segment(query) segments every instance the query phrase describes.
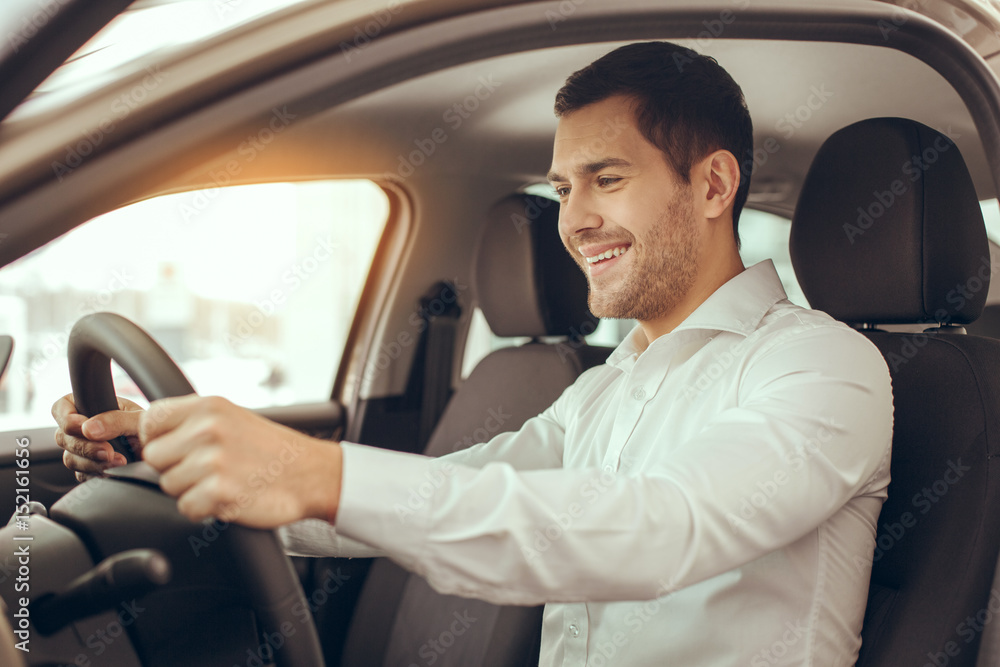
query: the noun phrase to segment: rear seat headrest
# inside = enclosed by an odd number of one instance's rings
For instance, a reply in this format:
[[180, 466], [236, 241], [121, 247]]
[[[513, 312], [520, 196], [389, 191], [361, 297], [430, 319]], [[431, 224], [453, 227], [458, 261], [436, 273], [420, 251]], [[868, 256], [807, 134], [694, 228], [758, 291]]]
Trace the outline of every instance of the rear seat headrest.
[[479, 242], [474, 275], [479, 304], [493, 333], [502, 337], [579, 336], [594, 332], [597, 320], [590, 314], [587, 304], [587, 279], [563, 247], [558, 230], [558, 202], [538, 196], [516, 194], [503, 199], [490, 208]]
[[802, 288], [811, 306], [851, 324], [936, 322], [943, 324], [965, 324], [978, 318], [989, 290], [990, 256], [982, 213], [970, 174], [955, 143], [949, 137], [915, 121], [899, 118], [877, 118], [860, 121], [834, 133], [820, 148], [807, 175], [793, 217], [790, 244], [792, 262]]

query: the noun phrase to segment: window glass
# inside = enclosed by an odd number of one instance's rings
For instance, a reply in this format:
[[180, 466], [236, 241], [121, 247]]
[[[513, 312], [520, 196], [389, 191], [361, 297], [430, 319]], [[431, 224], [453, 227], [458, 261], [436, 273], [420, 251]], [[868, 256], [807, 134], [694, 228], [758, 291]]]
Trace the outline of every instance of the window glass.
[[[790, 232], [790, 221], [780, 216], [752, 209], [744, 209], [740, 218], [741, 254], [745, 266], [750, 266], [767, 259], [772, 260], [789, 299], [796, 304], [809, 306], [799, 286], [792, 267], [788, 247]], [[481, 359], [494, 350], [527, 342], [528, 338], [502, 338], [492, 334], [482, 313], [477, 309], [473, 315], [463, 357], [463, 378], [467, 376]], [[586, 337], [589, 344], [613, 347], [618, 345], [637, 323], [633, 320], [614, 320], [602, 319], [594, 333]], [[551, 188], [547, 183], [525, 187], [525, 193], [552, 197]]]
[[1000, 244], [1000, 206], [997, 199], [992, 199], [984, 200], [980, 202], [986, 226], [988, 237], [993, 243]]
[[[15, 336], [15, 356], [0, 388], [0, 430], [49, 425], [51, 402], [70, 391], [66, 354], [69, 331], [80, 316], [99, 311], [117, 312], [144, 327], [176, 360], [199, 393], [221, 395], [249, 408], [328, 400], [353, 315], [390, 208], [385, 193], [373, 182], [357, 180], [267, 184], [221, 188], [163, 196], [131, 205], [91, 220], [0, 271], [0, 330]], [[117, 393], [142, 402], [136, 388], [117, 367], [115, 371]]]
[[799, 285], [792, 266], [789, 249], [789, 242], [791, 221], [781, 216], [753, 209], [744, 209], [740, 216], [739, 227], [741, 243], [740, 253], [746, 268], [767, 259], [771, 259], [789, 300], [798, 305], [808, 307], [808, 302]]

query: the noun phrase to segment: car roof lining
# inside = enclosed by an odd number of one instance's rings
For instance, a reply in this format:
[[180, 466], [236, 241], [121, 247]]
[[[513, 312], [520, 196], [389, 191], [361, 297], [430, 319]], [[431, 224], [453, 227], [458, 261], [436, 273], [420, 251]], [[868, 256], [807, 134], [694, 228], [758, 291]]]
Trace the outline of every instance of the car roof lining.
[[[990, 169], [972, 119], [960, 97], [941, 75], [914, 58], [894, 50], [854, 44], [747, 40], [715, 40], [705, 45], [689, 39], [676, 41], [715, 57], [743, 87], [754, 120], [757, 161], [749, 205], [790, 217], [797, 197], [799, 185], [819, 145], [836, 130], [860, 119], [882, 116], [904, 116], [923, 122], [955, 137], [983, 199], [995, 196]], [[312, 142], [315, 137], [341, 137], [359, 133], [367, 139], [370, 150], [355, 155], [349, 168], [377, 175], [398, 170], [398, 155], [414, 149], [412, 142], [441, 127], [447, 137], [448, 159], [428, 160], [423, 169], [444, 175], [468, 169], [480, 159], [491, 160], [497, 170], [542, 182], [550, 160], [551, 144], [557, 121], [551, 110], [554, 96], [568, 73], [621, 44], [616, 42], [562, 47], [496, 57], [428, 74], [376, 92], [314, 117], [291, 133], [280, 150], [286, 154], [283, 162], [310, 165], [325, 161]], [[466, 119], [452, 114], [446, 123], [442, 116], [449, 109], [440, 102], [466, 99], [482, 78], [499, 85], [496, 97]], [[324, 152], [338, 141], [326, 139], [322, 148]], [[503, 147], [514, 142], [516, 153]]]

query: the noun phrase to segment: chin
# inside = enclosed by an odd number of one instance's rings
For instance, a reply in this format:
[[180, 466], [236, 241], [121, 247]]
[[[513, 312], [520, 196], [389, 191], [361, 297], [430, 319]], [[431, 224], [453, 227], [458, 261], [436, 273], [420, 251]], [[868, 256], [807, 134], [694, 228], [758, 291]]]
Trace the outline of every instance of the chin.
[[596, 301], [591, 297], [588, 303], [589, 308], [591, 312], [595, 317], [603, 319], [624, 319], [628, 317], [622, 313], [620, 308], [616, 308], [614, 304], [610, 304], [605, 301]]

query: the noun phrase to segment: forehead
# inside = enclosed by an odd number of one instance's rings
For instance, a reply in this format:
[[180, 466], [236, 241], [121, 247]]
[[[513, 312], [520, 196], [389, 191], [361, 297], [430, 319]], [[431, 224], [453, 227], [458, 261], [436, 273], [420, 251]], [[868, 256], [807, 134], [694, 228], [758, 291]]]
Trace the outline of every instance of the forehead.
[[621, 95], [585, 106], [561, 117], [556, 132], [553, 151], [553, 170], [562, 173], [570, 171], [576, 166], [609, 158], [624, 158], [634, 162], [659, 155], [660, 151], [643, 137], [637, 126], [631, 101]]

